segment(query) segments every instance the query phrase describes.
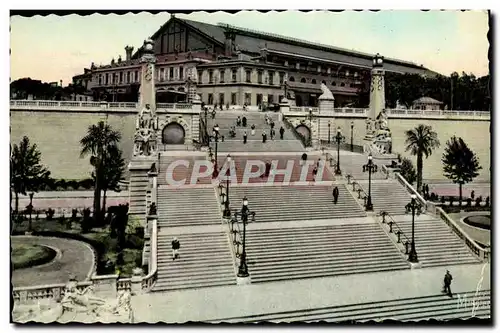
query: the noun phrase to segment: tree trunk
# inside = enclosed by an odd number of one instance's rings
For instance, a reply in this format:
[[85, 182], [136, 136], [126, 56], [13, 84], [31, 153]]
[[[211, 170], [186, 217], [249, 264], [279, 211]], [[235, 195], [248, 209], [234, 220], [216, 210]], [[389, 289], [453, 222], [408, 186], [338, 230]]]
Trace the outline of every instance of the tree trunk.
[[422, 192], [422, 183], [423, 165], [423, 156], [422, 152], [418, 152], [417, 157], [417, 192], [420, 193]]
[[16, 216], [18, 214], [19, 202], [19, 196], [17, 192], [15, 192], [15, 212]]
[[461, 207], [462, 199], [462, 184], [463, 183], [459, 182], [459, 207]]
[[101, 202], [100, 198], [101, 196], [100, 179], [100, 168], [96, 167], [95, 171], [96, 175], [95, 185], [94, 194], [94, 203], [93, 207], [94, 211], [94, 217], [97, 221], [95, 222], [100, 222], [101, 211], [100, 207]]
[[103, 197], [102, 208], [103, 216], [105, 216], [106, 212], [106, 194], [107, 190], [105, 188], [103, 191]]

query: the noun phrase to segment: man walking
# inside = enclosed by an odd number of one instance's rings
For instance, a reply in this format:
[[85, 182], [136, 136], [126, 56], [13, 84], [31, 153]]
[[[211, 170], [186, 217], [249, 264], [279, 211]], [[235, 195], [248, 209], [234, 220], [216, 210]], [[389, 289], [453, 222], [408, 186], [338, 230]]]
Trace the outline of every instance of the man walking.
[[255, 126], [253, 123], [251, 126], [251, 135], [254, 136], [255, 134]]
[[450, 286], [451, 286], [452, 276], [448, 270], [447, 270], [445, 275], [444, 278], [444, 287], [443, 292], [447, 294], [448, 296], [452, 297], [452, 294]]
[[265, 131], [263, 131], [262, 136], [262, 142], [265, 143], [266, 143], [267, 139], [267, 135]]
[[337, 204], [339, 193], [338, 187], [334, 187], [332, 194], [333, 196], [333, 200], [334, 204]]
[[279, 131], [280, 133], [280, 139], [283, 140], [285, 131], [286, 130], [282, 127], [284, 126], [281, 126]]
[[243, 143], [246, 144], [247, 142], [247, 133], [245, 129], [243, 136]]
[[177, 259], [179, 256], [180, 243], [177, 238], [178, 237], [174, 237], [173, 241], [172, 242], [172, 247], [173, 253], [172, 251], [173, 259], [173, 260]]

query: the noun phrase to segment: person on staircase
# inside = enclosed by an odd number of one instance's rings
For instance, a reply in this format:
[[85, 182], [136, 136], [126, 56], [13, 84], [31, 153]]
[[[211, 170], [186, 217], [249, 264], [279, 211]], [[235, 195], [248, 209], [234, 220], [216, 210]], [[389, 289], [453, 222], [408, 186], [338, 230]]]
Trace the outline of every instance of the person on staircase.
[[245, 129], [243, 136], [243, 143], [246, 144], [247, 142], [247, 132]]
[[284, 138], [285, 128], [284, 130], [283, 126], [281, 126], [279, 131], [280, 133], [280, 139], [283, 140]]
[[316, 177], [318, 172], [318, 169], [316, 165], [313, 169], [312, 173], [313, 177], [313, 181], [316, 181]]
[[236, 122], [236, 124], [238, 127], [241, 126], [241, 120], [240, 116], [238, 116]]
[[448, 270], [447, 270], [445, 275], [444, 278], [444, 285], [443, 292], [447, 294], [448, 296], [453, 297], [450, 286], [451, 286], [452, 276]]
[[273, 129], [271, 129], [270, 134], [271, 140], [274, 140], [275, 134], [275, 130]]
[[244, 116], [242, 119], [242, 126], [245, 127], [247, 126], [247, 118]]
[[212, 119], [215, 119], [216, 115], [216, 113], [215, 109], [213, 110], [212, 111], [211, 116], [212, 114]]
[[273, 130], [275, 126], [275, 124], [273, 120], [271, 120], [270, 124], [271, 130]]
[[266, 143], [267, 139], [267, 135], [265, 131], [263, 131], [262, 136], [262, 142], [265, 143]]
[[251, 135], [254, 136], [255, 134], [255, 124], [252, 124], [251, 127]]
[[180, 257], [179, 256], [180, 243], [177, 238], [178, 237], [174, 237], [173, 241], [172, 242], [172, 259], [174, 260]]
[[268, 161], [266, 161], [265, 166], [265, 177], [269, 177], [271, 169], [271, 163]]
[[335, 186], [332, 193], [333, 197], [333, 200], [334, 204], [337, 204], [338, 199], [339, 195], [339, 190], [337, 186]]

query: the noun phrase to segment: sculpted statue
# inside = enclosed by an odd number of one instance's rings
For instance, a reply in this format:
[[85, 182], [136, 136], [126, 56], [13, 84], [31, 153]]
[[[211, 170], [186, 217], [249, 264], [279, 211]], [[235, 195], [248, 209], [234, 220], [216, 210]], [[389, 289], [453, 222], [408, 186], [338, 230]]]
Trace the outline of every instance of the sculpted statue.
[[198, 75], [196, 67], [194, 67], [194, 66], [190, 68], [188, 74], [188, 78], [191, 79], [192, 82], [197, 83], [198, 81]]
[[149, 104], [146, 104], [144, 109], [140, 112], [138, 119], [136, 123], [136, 129], [156, 129], [156, 123], [154, 115], [152, 110], [151, 109]]
[[156, 137], [156, 133], [153, 129], [147, 128], [140, 128], [136, 133], [134, 143], [134, 156], [149, 156], [155, 153], [157, 149]]
[[383, 109], [379, 114], [377, 117], [378, 123], [378, 128], [382, 130], [387, 130], [389, 129], [388, 124], [388, 117], [385, 111], [385, 109]]
[[65, 287], [65, 291], [63, 299], [62, 298], [61, 303], [63, 311], [80, 311], [91, 312], [93, 313], [97, 311], [98, 307], [102, 306], [107, 302], [103, 299], [93, 296], [93, 287], [89, 286], [82, 291], [78, 290], [77, 286], [78, 282], [72, 277]]
[[334, 97], [332, 93], [324, 83], [321, 83], [321, 85], [322, 95], [318, 98], [323, 99], [334, 99]]

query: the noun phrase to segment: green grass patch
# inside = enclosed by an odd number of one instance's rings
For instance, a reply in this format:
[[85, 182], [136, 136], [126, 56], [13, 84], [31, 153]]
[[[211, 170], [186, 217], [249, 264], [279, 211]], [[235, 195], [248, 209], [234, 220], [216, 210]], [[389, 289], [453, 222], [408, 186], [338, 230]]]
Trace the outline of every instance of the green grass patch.
[[478, 228], [489, 230], [491, 229], [491, 217], [488, 215], [474, 215], [466, 217], [463, 221], [467, 224]]
[[44, 246], [36, 245], [12, 244], [11, 249], [11, 260], [14, 270], [18, 269], [31, 267], [47, 263], [54, 259], [57, 254], [55, 250]]

